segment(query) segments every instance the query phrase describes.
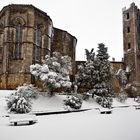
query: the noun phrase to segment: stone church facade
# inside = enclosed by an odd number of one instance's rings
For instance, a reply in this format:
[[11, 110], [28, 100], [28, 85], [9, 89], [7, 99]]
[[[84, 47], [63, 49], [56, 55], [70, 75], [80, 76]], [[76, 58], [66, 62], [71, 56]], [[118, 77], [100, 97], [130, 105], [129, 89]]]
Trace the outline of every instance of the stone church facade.
[[[44, 12], [37, 8], [32, 5], [13, 4], [4, 7], [0, 12], [0, 89], [14, 89], [18, 86], [24, 83], [30, 83], [35, 84], [35, 79], [30, 73], [29, 67], [31, 64], [40, 63], [44, 60], [46, 54], [51, 55], [53, 51], [58, 51], [62, 53], [62, 55], [69, 55], [72, 59], [72, 68], [71, 79], [73, 82], [76, 71], [77, 65], [82, 62], [75, 61], [75, 54], [77, 39], [66, 31], [53, 27], [53, 22], [49, 16]], [[127, 76], [129, 80], [128, 82], [131, 83], [140, 88], [140, 11], [136, 5], [132, 3], [129, 9], [123, 8], [122, 12], [123, 18], [123, 41], [124, 57], [122, 62], [111, 61], [111, 63], [114, 73], [120, 68], [124, 68], [127, 72]], [[115, 92], [119, 92], [119, 84], [117, 80], [113, 78], [112, 84], [113, 82], [113, 88]]]
[[73, 70], [71, 75], [74, 75], [75, 71], [74, 72], [75, 62], [75, 50], [77, 39], [66, 31], [55, 28], [51, 19], [46, 13], [37, 8], [32, 5], [23, 5], [13, 4], [4, 7], [0, 12], [0, 89], [14, 89], [18, 86], [24, 83], [36, 83], [30, 72], [29, 68], [31, 64], [37, 63], [41, 63], [44, 59], [46, 54], [50, 55], [54, 51], [58, 51], [62, 53], [62, 55], [69, 55], [72, 59], [72, 64]]

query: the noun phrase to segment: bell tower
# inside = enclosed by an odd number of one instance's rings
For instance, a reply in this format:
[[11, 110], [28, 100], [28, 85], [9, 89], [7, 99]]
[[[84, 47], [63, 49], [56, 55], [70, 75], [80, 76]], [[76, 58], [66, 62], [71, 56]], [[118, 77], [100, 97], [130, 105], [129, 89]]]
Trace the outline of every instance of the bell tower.
[[132, 3], [128, 9], [124, 8], [123, 8], [122, 12], [123, 16], [123, 42], [124, 58], [124, 62], [127, 74], [128, 74], [128, 77], [129, 83], [133, 83], [138, 87], [140, 88], [140, 11], [135, 4], [136, 3]]

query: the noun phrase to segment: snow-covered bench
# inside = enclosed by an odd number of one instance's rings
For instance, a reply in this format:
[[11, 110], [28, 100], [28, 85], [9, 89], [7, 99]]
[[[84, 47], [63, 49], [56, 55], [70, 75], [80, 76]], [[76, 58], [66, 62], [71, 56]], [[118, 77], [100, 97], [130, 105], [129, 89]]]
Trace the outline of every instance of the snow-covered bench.
[[13, 114], [15, 115], [10, 115], [9, 118], [9, 122], [14, 124], [16, 126], [18, 123], [23, 124], [24, 123], [25, 124], [30, 123], [28, 124], [32, 124], [36, 122], [37, 122], [37, 120], [36, 115], [24, 114]]
[[136, 108], [134, 109], [140, 109], [140, 105], [138, 105], [134, 107]]
[[99, 110], [101, 115], [102, 114], [111, 114], [112, 112], [112, 110], [110, 109], [105, 108], [100, 108]]

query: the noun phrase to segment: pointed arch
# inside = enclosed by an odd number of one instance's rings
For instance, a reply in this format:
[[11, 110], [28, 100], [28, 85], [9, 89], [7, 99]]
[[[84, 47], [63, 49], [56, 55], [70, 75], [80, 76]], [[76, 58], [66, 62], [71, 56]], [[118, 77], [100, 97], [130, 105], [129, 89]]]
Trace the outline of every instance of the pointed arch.
[[34, 57], [35, 55], [35, 61], [40, 61], [41, 59], [41, 53], [42, 39], [42, 34], [41, 29], [39, 25], [37, 25], [35, 31], [35, 52]]
[[22, 54], [21, 50], [22, 52], [22, 28], [21, 24], [18, 24], [16, 27], [16, 38], [15, 51], [15, 58], [18, 59], [22, 58], [21, 54]]
[[2, 62], [3, 58], [3, 37], [4, 35], [3, 36], [4, 30], [3, 32], [4, 26], [4, 25], [1, 21], [0, 23], [0, 64]]
[[22, 33], [23, 27], [25, 24], [25, 22], [23, 18], [18, 16], [19, 17], [15, 17], [13, 20], [13, 22], [15, 29], [15, 48], [13, 49], [14, 53], [13, 51], [14, 56], [12, 56], [16, 59], [22, 59], [23, 56], [21, 55], [23, 54], [22, 49], [23, 51], [22, 46], [22, 37], [23, 31]]

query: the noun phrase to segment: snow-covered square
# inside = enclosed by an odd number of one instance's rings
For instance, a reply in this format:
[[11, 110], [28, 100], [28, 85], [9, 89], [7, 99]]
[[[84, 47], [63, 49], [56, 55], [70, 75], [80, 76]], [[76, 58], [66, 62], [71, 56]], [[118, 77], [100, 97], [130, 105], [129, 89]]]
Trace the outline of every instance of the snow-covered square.
[[[140, 105], [132, 100], [134, 99], [129, 99], [124, 103], [120, 103], [114, 98], [113, 105], [112, 114], [101, 114], [97, 108], [102, 109], [102, 107], [100, 106], [92, 99], [83, 102], [82, 109], [88, 109], [86, 108], [92, 109], [87, 111], [70, 113], [64, 114], [57, 114], [37, 116], [38, 122], [32, 125], [20, 125], [14, 126], [9, 123], [9, 118], [5, 116], [7, 115], [5, 96], [10, 94], [9, 93], [13, 91], [2, 91], [1, 89], [0, 94], [0, 139], [3, 140], [32, 140], [30, 139], [37, 140], [44, 140], [48, 139], [49, 140], [94, 140], [92, 139], [99, 140], [139, 140], [140, 138], [139, 129], [140, 131], [140, 110], [138, 109], [136, 110], [134, 105]], [[42, 111], [46, 111], [51, 112], [60, 111], [64, 110], [62, 102], [65, 95], [55, 95], [54, 97], [50, 98], [40, 96], [38, 99], [33, 102], [33, 112]]]
[[[17, 3], [9, 4], [9, 0], [5, 1], [8, 5], [4, 5], [4, 0], [2, 0], [1, 5], [3, 7], [0, 12], [0, 140], [140, 140], [140, 57], [140, 10], [135, 2], [131, 3], [129, 8], [123, 6], [128, 3], [119, 1], [115, 4], [114, 1], [105, 2], [98, 0], [95, 5], [92, 0], [86, 1], [82, 1], [58, 2], [51, 0], [51, 3], [47, 0], [47, 4], [40, 0], [28, 3], [26, 0], [22, 3]], [[116, 25], [123, 31], [118, 35], [119, 31]], [[46, 10], [52, 11], [52, 15], [46, 12]], [[83, 56], [81, 50], [85, 50], [85, 56]], [[118, 24], [122, 15], [121, 26]], [[61, 25], [57, 24], [57, 16]], [[111, 54], [115, 49], [115, 55]], [[123, 49], [123, 56], [120, 55]], [[59, 28], [55, 27], [55, 23]], [[117, 39], [121, 36], [121, 40]], [[118, 62], [117, 57], [120, 57]]]

